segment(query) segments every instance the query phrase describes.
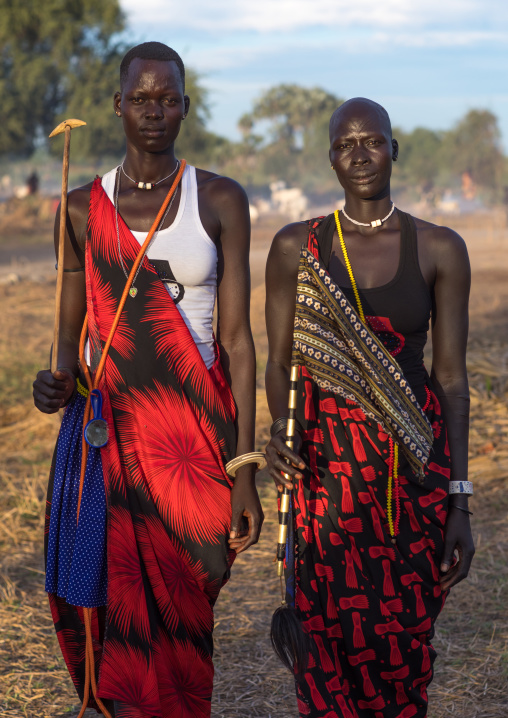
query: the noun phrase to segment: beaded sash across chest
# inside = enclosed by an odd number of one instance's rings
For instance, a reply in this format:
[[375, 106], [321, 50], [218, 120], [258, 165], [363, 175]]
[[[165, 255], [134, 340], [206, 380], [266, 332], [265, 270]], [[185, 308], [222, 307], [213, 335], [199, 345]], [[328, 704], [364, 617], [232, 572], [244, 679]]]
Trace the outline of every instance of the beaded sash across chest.
[[296, 301], [292, 363], [305, 366], [314, 380], [321, 388], [357, 402], [369, 418], [379, 422], [387, 433], [397, 442], [415, 474], [421, 475], [430, 453], [433, 439], [432, 428], [396, 361], [364, 322], [318, 258], [304, 245], [300, 255]]

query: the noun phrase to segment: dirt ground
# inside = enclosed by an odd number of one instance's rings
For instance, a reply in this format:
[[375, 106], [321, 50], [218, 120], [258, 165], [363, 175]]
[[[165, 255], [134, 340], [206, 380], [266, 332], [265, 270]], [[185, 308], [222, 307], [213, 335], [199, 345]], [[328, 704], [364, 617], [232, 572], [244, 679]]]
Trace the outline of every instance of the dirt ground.
[[[79, 707], [56, 640], [44, 590], [42, 543], [44, 499], [50, 459], [59, 419], [42, 415], [31, 406], [31, 382], [38, 368], [46, 365], [52, 330], [54, 275], [49, 222], [28, 240], [11, 232], [0, 245], [0, 384], [3, 392], [0, 407], [0, 557], [0, 716], [36, 718], [76, 715]], [[472, 506], [477, 552], [470, 578], [453, 591], [439, 620], [434, 645], [438, 652], [435, 679], [431, 687], [429, 718], [505, 718], [508, 714], [508, 442], [508, 235], [502, 213], [448, 219], [444, 221], [465, 236], [473, 268], [469, 368], [472, 388], [471, 475], [476, 491]], [[235, 561], [232, 579], [222, 592], [216, 608], [215, 659], [216, 674], [212, 718], [295, 718], [297, 714], [291, 677], [278, 664], [269, 645], [268, 626], [280, 595], [273, 562], [276, 538], [275, 490], [263, 472], [257, 478], [266, 517], [261, 543]], [[258, 449], [265, 446], [270, 422], [264, 395], [263, 376], [267, 347], [264, 329], [264, 265], [271, 237], [283, 220], [273, 217], [254, 227], [252, 251], [252, 320], [258, 358]]]

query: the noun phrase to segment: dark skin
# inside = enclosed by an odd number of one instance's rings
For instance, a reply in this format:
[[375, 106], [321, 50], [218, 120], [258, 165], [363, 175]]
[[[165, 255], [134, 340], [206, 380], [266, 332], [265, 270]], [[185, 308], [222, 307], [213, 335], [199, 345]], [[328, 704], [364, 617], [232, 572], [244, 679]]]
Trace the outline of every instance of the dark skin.
[[[433, 300], [432, 317], [433, 359], [431, 377], [446, 420], [452, 464], [452, 480], [467, 480], [468, 456], [469, 400], [466, 362], [470, 268], [466, 247], [460, 236], [448, 229], [416, 218], [419, 263]], [[366, 223], [386, 216], [391, 209], [390, 182], [393, 161], [397, 159], [399, 144], [392, 138], [389, 118], [383, 108], [370, 101], [359, 98], [347, 102], [336, 111], [330, 121], [330, 162], [345, 193], [345, 211], [355, 220]], [[269, 406], [273, 419], [287, 415], [292, 337], [298, 264], [301, 246], [308, 241], [308, 227], [301, 222], [283, 227], [274, 238], [267, 263], [266, 278], [267, 293], [266, 312], [269, 352], [266, 374], [266, 386]], [[340, 215], [343, 234], [356, 281], [360, 288], [371, 288], [385, 285], [395, 276], [400, 256], [400, 227], [398, 215], [395, 211], [381, 227], [359, 227]], [[445, 543], [441, 566], [441, 588], [446, 591], [467, 576], [475, 552], [468, 515], [459, 509], [468, 509], [468, 496], [451, 494], [445, 532]], [[305, 465], [299, 455], [302, 440], [297, 435], [294, 452], [285, 447], [284, 433], [280, 432], [268, 443], [267, 456], [270, 473], [280, 492], [285, 485], [291, 491], [294, 479], [301, 479]], [[331, 277], [341, 286], [351, 286], [338, 237], [335, 231], [329, 268]], [[285, 479], [280, 472], [288, 474], [292, 480]], [[454, 553], [459, 560], [453, 564]]]
[[[237, 406], [237, 455], [253, 451], [254, 442], [255, 398], [255, 355], [249, 316], [250, 294], [249, 248], [250, 240], [250, 222], [247, 196], [241, 186], [232, 180], [197, 168], [198, 200], [201, 223], [216, 245], [218, 253], [217, 333], [222, 365]], [[114, 98], [114, 111], [122, 119], [126, 142], [125, 172], [131, 177], [144, 182], [156, 182], [170, 174], [177, 165], [174, 146], [182, 121], [189, 111], [190, 99], [184, 94], [182, 82], [176, 63], [136, 59], [130, 65], [127, 79]], [[67, 404], [74, 391], [78, 364], [79, 338], [86, 311], [85, 272], [64, 272], [58, 370], [53, 374], [48, 370], [40, 371], [33, 385], [34, 404], [43, 413], [54, 413]], [[229, 544], [238, 554], [258, 542], [264, 517], [255, 485], [255, 470], [252, 464], [238, 470], [231, 495], [232, 520]], [[173, 181], [174, 175], [151, 191], [140, 190], [120, 173], [119, 212], [131, 230], [148, 232]], [[69, 193], [65, 255], [65, 270], [83, 267], [91, 183]], [[179, 190], [163, 227], [171, 226], [178, 212], [179, 195]], [[55, 223], [55, 247], [58, 243], [59, 209]]]

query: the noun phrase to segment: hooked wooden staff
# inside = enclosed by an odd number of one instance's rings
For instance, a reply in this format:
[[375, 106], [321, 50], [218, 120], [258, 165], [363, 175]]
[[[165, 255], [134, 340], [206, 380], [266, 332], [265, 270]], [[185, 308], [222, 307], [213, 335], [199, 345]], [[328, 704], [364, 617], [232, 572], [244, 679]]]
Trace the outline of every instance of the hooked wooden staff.
[[64, 264], [64, 249], [66, 225], [68, 180], [71, 130], [81, 126], [86, 125], [86, 122], [76, 119], [68, 119], [59, 124], [49, 135], [50, 138], [65, 132], [62, 174], [62, 181], [60, 211], [59, 238], [57, 266], [57, 278], [55, 308], [54, 331], [53, 344], [51, 356], [51, 372], [53, 373], [57, 370], [58, 362], [58, 352], [60, 328], [60, 314]]
[[[273, 648], [278, 657], [288, 669], [300, 676], [305, 672], [311, 647], [309, 638], [296, 614], [294, 607], [289, 605], [286, 600], [285, 587], [283, 580], [286, 554], [286, 546], [290, 516], [290, 506], [291, 492], [284, 486], [280, 500], [279, 517], [279, 529], [276, 558], [277, 562], [277, 574], [280, 578], [282, 598], [281, 605], [273, 614], [270, 635]], [[285, 443], [290, 449], [294, 449], [294, 441], [296, 430], [297, 389], [298, 373], [298, 365], [292, 364], [290, 375], [290, 388], [288, 406], [288, 420]], [[295, 482], [290, 475], [284, 474], [285, 479]], [[289, 570], [294, 572], [294, 567], [290, 565]]]

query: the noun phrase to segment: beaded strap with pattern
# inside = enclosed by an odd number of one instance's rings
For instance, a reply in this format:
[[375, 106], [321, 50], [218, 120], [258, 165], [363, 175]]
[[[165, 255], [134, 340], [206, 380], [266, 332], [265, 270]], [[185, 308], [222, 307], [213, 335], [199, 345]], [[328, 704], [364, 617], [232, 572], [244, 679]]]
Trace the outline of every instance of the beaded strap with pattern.
[[359, 404], [368, 417], [380, 423], [384, 429], [398, 444], [416, 475], [423, 476], [423, 469], [428, 460], [433, 440], [432, 428], [397, 362], [364, 322], [320, 261], [304, 246], [300, 256], [295, 314], [292, 364], [305, 365], [316, 383], [324, 390], [338, 394]]

